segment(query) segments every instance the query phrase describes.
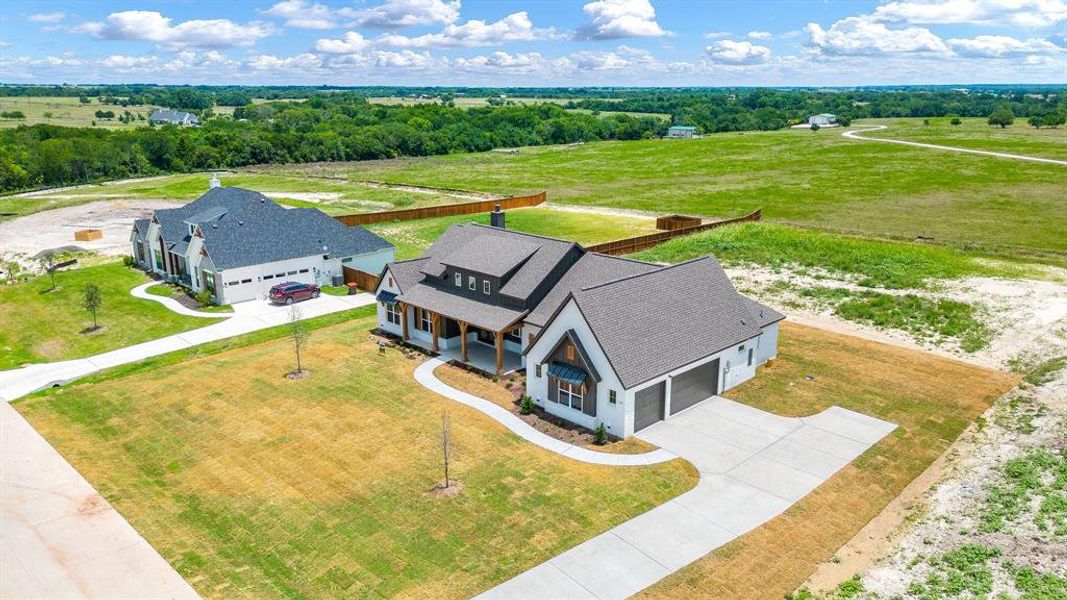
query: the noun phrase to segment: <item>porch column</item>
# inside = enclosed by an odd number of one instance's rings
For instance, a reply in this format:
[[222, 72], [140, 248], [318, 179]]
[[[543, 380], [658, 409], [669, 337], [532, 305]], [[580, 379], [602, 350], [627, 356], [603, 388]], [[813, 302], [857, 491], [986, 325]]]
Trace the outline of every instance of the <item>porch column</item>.
[[461, 358], [462, 362], [469, 362], [468, 351], [468, 344], [467, 337], [468, 323], [464, 321], [458, 321], [461, 337]]
[[503, 375], [504, 367], [504, 343], [503, 338], [504, 334], [503, 331], [498, 331], [494, 333], [495, 338], [496, 360], [496, 374], [499, 376]]
[[407, 315], [408, 311], [408, 304], [398, 302], [397, 304], [400, 309], [401, 316], [402, 336], [403, 341], [409, 341], [408, 323], [408, 319]]
[[440, 315], [436, 313], [431, 312], [431, 323], [433, 343], [432, 344], [432, 348], [434, 352], [439, 352], [439, 343]]

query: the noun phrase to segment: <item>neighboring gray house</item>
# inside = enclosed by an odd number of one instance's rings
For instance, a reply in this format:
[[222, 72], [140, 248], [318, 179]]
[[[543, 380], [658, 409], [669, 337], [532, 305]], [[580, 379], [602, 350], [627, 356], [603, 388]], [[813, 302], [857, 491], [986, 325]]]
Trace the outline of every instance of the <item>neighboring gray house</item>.
[[149, 122], [156, 124], [171, 124], [178, 125], [199, 126], [198, 118], [193, 114], [187, 112], [163, 109], [157, 109], [152, 112], [149, 117]]
[[690, 126], [682, 126], [676, 125], [668, 128], [667, 134], [666, 138], [690, 138], [694, 137], [697, 128]]
[[392, 244], [361, 227], [348, 227], [318, 210], [306, 208], [285, 209], [258, 192], [232, 187], [214, 187], [195, 201], [179, 208], [157, 210], [152, 218], [136, 220], [131, 236], [132, 257], [139, 266], [198, 292], [208, 290], [217, 304], [230, 304], [264, 297], [273, 285], [288, 281], [328, 285], [341, 275], [344, 266], [376, 274], [395, 257]]
[[816, 115], [810, 116], [808, 120], [808, 125], [817, 124], [821, 127], [837, 126], [837, 116], [829, 113], [823, 113]]
[[380, 329], [450, 358], [499, 375], [522, 368], [526, 370], [526, 393], [549, 413], [592, 429], [603, 423], [614, 436], [625, 437], [753, 377], [757, 367], [777, 354], [777, 324], [784, 316], [738, 293], [717, 261], [711, 256], [670, 267], [588, 252], [576, 243], [473, 224], [453, 225], [418, 259], [390, 263], [382, 273], [377, 291]]

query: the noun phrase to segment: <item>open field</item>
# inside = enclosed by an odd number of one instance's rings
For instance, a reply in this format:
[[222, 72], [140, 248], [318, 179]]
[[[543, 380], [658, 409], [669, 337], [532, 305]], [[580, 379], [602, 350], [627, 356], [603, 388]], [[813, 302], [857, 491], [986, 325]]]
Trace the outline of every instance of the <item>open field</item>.
[[785, 322], [777, 362], [725, 396], [774, 413], [793, 416], [809, 415], [835, 405], [897, 423], [899, 428], [773, 521], [725, 546], [647, 590], [643, 598], [780, 598], [796, 589], [820, 562], [828, 561], [836, 551], [934, 461], [970, 423], [1019, 380], [1019, 376], [985, 370], [967, 364]]
[[[136, 116], [139, 112], [146, 119], [155, 107], [144, 105], [126, 107], [100, 104], [96, 98], [92, 98], [90, 104], [81, 104], [78, 97], [0, 97], [0, 111], [20, 111], [25, 114], [26, 119], [0, 119], [0, 127], [16, 127], [20, 125], [31, 125], [41, 123], [72, 127], [89, 127], [94, 120], [98, 128], [130, 128], [147, 125], [147, 121], [136, 120], [128, 124], [121, 123], [117, 117], [127, 110]], [[98, 110], [115, 112], [116, 118], [108, 120], [96, 118], [94, 113]]]
[[1054, 159], [1067, 160], [1067, 127], [1037, 129], [1028, 125], [1025, 117], [1016, 117], [1014, 124], [1004, 129], [988, 125], [983, 118], [962, 118], [960, 126], [952, 126], [949, 117], [929, 118], [930, 126], [923, 126], [923, 119], [883, 119], [866, 121], [862, 123], [887, 125], [887, 130], [864, 134], [864, 137], [894, 139], [1002, 152]]
[[[407, 105], [436, 104], [440, 102], [440, 98], [424, 98], [389, 96], [391, 97], [368, 97], [368, 102], [372, 104], [391, 105]], [[562, 105], [572, 101], [577, 101], [584, 98], [541, 98], [519, 97], [509, 97], [505, 100], [519, 104], [543, 104], [550, 103]], [[488, 106], [488, 98], [455, 97], [454, 102], [456, 106], [466, 108], [479, 108]], [[646, 113], [626, 111], [599, 111], [600, 116], [608, 116], [618, 114], [640, 117], [654, 117], [668, 120], [672, 116], [665, 113]], [[574, 108], [569, 110], [573, 112], [592, 113], [593, 111], [586, 109]]]
[[[529, 445], [480, 414], [440, 398], [411, 382], [415, 362], [392, 350], [382, 357], [367, 332], [374, 324], [373, 310], [363, 309], [359, 318], [314, 331], [304, 357], [311, 376], [294, 382], [282, 376], [292, 365], [292, 349], [285, 338], [206, 356], [188, 355], [171, 369], [137, 367], [118, 377], [102, 376], [68, 388], [51, 390], [15, 403], [18, 409], [204, 597], [404, 596], [409, 597], [468, 597], [690, 488], [696, 475], [681, 461], [645, 468], [597, 467], [574, 462]], [[457, 448], [451, 473], [464, 487], [456, 498], [436, 498], [428, 489], [442, 477], [437, 446], [442, 411], [448, 409]]]
[[[221, 172], [220, 179], [224, 185], [242, 187], [262, 192], [286, 205], [316, 207], [329, 214], [345, 214], [459, 202], [464, 200], [451, 195], [429, 191], [416, 192], [328, 179], [260, 173], [233, 173]], [[209, 173], [195, 173], [147, 178], [122, 182], [81, 186], [37, 193], [0, 197], [0, 219], [7, 219], [31, 213], [107, 199], [162, 199], [180, 201], [192, 201], [208, 190]]]
[[[49, 362], [87, 356], [162, 337], [209, 324], [203, 319], [179, 315], [154, 302], [129, 296], [129, 289], [150, 280], [142, 272], [127, 268], [118, 263], [61, 271], [56, 274], [56, 289], [51, 291], [50, 277], [41, 276], [24, 283], [0, 286], [0, 312], [3, 316], [3, 325], [0, 329], [0, 370], [12, 369], [26, 363]], [[91, 317], [81, 306], [83, 287], [90, 282], [99, 286], [103, 299], [98, 317], [101, 330], [90, 333], [82, 332], [93, 325]]]
[[[547, 208], [535, 207], [507, 210], [506, 224], [509, 229], [530, 233], [576, 241], [583, 244], [591, 244], [655, 232], [655, 220], [650, 217], [619, 215], [593, 215], [570, 211]], [[369, 229], [396, 245], [396, 259], [416, 258], [450, 226], [456, 223], [476, 222], [489, 225], [489, 213], [476, 214], [369, 225]]]
[[[702, 139], [587, 143], [577, 147], [559, 146], [523, 149], [516, 154], [490, 153], [338, 164], [329, 171], [355, 181], [368, 180], [507, 193], [522, 193], [545, 189], [551, 202], [641, 210], [659, 213], [679, 212], [707, 216], [735, 216], [763, 207], [765, 219], [832, 231], [910, 239], [924, 235], [939, 243], [995, 248], [1004, 251], [1067, 253], [1067, 210], [1063, 210], [1067, 169], [1058, 165], [1028, 164], [995, 158], [843, 139], [837, 129], [815, 133], [805, 130], [713, 134]], [[301, 173], [303, 166], [277, 167], [278, 173]]]

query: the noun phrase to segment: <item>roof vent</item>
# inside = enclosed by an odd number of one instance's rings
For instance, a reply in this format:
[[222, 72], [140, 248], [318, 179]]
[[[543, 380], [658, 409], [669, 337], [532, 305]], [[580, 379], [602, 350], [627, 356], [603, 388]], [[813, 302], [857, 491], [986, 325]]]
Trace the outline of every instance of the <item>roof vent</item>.
[[243, 226], [243, 220], [239, 220], [238, 222], [239, 226]]
[[209, 180], [209, 189], [221, 188], [221, 182], [216, 174], [213, 172]]
[[213, 223], [212, 226], [213, 229], [217, 229], [217, 223]]

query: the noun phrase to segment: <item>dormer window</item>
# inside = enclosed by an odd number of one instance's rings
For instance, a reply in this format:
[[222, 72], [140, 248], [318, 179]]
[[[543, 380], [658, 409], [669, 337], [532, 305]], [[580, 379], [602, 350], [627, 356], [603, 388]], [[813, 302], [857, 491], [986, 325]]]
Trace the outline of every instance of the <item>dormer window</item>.
[[456, 272], [454, 276], [455, 285], [458, 287], [462, 287], [462, 275], [460, 272]]
[[487, 295], [491, 294], [491, 284], [490, 280], [483, 280], [483, 293]]
[[477, 288], [477, 282], [475, 277], [473, 276], [468, 276], [468, 286], [469, 290], [475, 291]]
[[190, 236], [195, 236], [196, 226], [190, 223], [189, 228], [189, 232]]

